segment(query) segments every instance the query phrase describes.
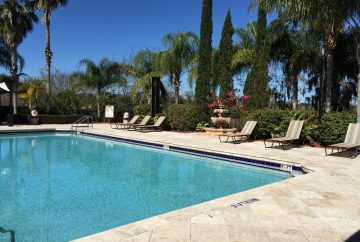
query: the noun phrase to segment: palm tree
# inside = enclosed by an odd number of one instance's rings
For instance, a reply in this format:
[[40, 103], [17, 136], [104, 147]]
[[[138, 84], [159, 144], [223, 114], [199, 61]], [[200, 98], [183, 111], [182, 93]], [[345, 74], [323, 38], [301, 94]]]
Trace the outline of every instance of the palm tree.
[[[53, 54], [50, 47], [50, 32], [51, 14], [54, 9], [65, 6], [67, 4], [68, 0], [36, 0], [36, 8], [41, 10], [43, 11], [42, 22], [46, 24], [46, 43], [45, 52], [46, 64], [47, 78], [48, 78], [46, 87], [48, 96], [49, 101], [50, 100], [51, 92], [51, 61]], [[47, 104], [47, 112], [49, 112], [50, 106], [48, 101]]]
[[12, 125], [12, 115], [17, 113], [16, 91], [16, 87], [18, 82], [18, 53], [17, 49], [20, 44], [26, 36], [28, 32], [32, 31], [33, 26], [33, 22], [37, 22], [37, 17], [30, 6], [31, 1], [25, 1], [25, 4], [22, 4], [15, 0], [4, 0], [0, 6], [0, 33], [4, 40], [5, 45], [8, 50], [10, 54], [11, 64], [10, 73], [11, 71], [12, 80], [10, 90], [10, 105], [14, 107], [10, 111], [10, 125]]
[[120, 84], [125, 85], [127, 81], [123, 74], [128, 72], [129, 66], [124, 64], [120, 64], [116, 62], [104, 58], [97, 64], [89, 59], [84, 59], [80, 61], [80, 65], [85, 67], [85, 71], [81, 73], [78, 73], [79, 81], [78, 85], [82, 86], [91, 90], [95, 92], [96, 97], [97, 111], [97, 117], [101, 118], [100, 97], [105, 94], [105, 90], [112, 85], [116, 84]]
[[[10, 70], [11, 68], [11, 56], [9, 51], [5, 44], [4, 40], [1, 35], [0, 38], [0, 66], [1, 66], [7, 70]], [[21, 55], [17, 54], [18, 56], [18, 66], [20, 73], [24, 67], [25, 61]]]
[[[133, 75], [136, 79], [131, 89], [131, 94], [133, 102], [137, 102], [142, 103], [147, 102], [149, 105], [151, 98], [151, 81], [154, 76], [158, 77], [162, 77], [164, 74], [160, 67], [159, 58], [159, 53], [148, 49], [143, 49], [136, 54], [134, 58], [133, 69]], [[166, 90], [164, 86], [160, 82], [161, 93], [164, 99], [166, 96]]]
[[238, 38], [238, 41], [234, 43], [235, 52], [233, 58], [232, 65], [232, 69], [235, 74], [239, 74], [245, 71], [249, 71], [254, 61], [254, 51], [256, 40], [257, 33], [256, 28], [256, 22], [250, 22], [245, 28], [235, 29], [235, 34]]
[[21, 84], [20, 85], [21, 88], [25, 89], [25, 91], [24, 93], [20, 93], [19, 97], [25, 100], [27, 100], [28, 104], [29, 110], [33, 110], [37, 105], [37, 101], [39, 97], [40, 94], [44, 92], [46, 88], [45, 89], [44, 81], [39, 79], [33, 79], [29, 81]]
[[328, 112], [332, 110], [332, 100], [334, 96], [332, 92], [333, 88], [334, 72], [334, 52], [337, 42], [337, 36], [343, 29], [346, 21], [351, 18], [360, 14], [360, 5], [358, 1], [350, 0], [302, 0], [254, 0], [255, 5], [261, 1], [265, 1], [269, 11], [276, 9], [279, 12], [283, 12], [292, 20], [299, 20], [321, 30], [324, 36], [322, 41], [326, 51], [326, 71], [325, 111]]
[[175, 103], [178, 104], [180, 95], [181, 76], [186, 72], [195, 67], [193, 61], [196, 56], [197, 51], [198, 47], [198, 38], [195, 33], [191, 32], [181, 33], [169, 34], [165, 36], [163, 40], [163, 44], [166, 50], [160, 54], [160, 59], [161, 67], [164, 72], [168, 77], [171, 85], [174, 86], [175, 96]]
[[298, 86], [301, 72], [305, 71], [310, 69], [314, 63], [314, 59], [318, 56], [319, 52], [318, 44], [320, 39], [318, 34], [303, 26], [299, 27], [298, 22], [284, 22], [280, 17], [280, 19], [273, 21], [269, 27], [270, 31], [269, 30], [271, 41], [271, 58], [273, 62], [282, 64], [285, 77], [285, 82], [289, 92], [291, 89], [291, 104], [293, 110], [296, 110], [298, 105], [298, 96], [299, 88]]

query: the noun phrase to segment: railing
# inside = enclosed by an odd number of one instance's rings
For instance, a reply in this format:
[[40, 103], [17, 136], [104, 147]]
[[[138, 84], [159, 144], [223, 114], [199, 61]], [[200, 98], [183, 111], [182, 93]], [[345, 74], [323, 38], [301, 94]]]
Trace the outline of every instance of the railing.
[[93, 128], [93, 124], [94, 122], [92, 116], [84, 116], [82, 117], [72, 124], [71, 129], [72, 130], [78, 131], [76, 130], [81, 127]]
[[15, 234], [14, 230], [7, 230], [2, 227], [0, 227], [0, 233], [9, 233], [10, 235], [10, 240], [11, 242], [15, 242]]

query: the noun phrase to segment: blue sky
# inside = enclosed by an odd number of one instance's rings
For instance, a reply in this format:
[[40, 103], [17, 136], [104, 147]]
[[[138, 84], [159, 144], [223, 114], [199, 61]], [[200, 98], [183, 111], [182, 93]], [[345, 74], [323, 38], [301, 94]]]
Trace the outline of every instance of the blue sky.
[[[127, 59], [142, 48], [161, 49], [163, 36], [168, 33], [182, 31], [192, 31], [199, 34], [200, 26], [202, 0], [101, 0], [69, 0], [68, 6], [53, 11], [51, 30], [51, 47], [54, 54], [53, 59], [53, 69], [58, 69], [62, 71], [70, 71], [77, 70], [79, 61], [84, 57], [97, 61], [105, 57], [119, 61]], [[214, 24], [213, 45], [217, 46], [219, 42], [223, 23], [228, 9], [232, 10], [233, 23], [235, 27], [244, 27], [249, 21], [256, 20], [256, 11], [249, 12], [250, 0], [213, 0], [213, 20]], [[26, 64], [23, 72], [31, 76], [39, 76], [40, 72], [44, 67], [45, 27], [40, 21], [19, 47], [20, 54], [25, 58]]]

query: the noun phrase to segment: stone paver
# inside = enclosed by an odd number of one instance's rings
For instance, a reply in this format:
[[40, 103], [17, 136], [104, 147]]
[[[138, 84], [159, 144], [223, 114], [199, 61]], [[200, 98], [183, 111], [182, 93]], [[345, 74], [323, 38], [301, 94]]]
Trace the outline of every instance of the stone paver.
[[[323, 149], [307, 147], [293, 149], [285, 151], [278, 149], [265, 149], [261, 141], [239, 144], [220, 144], [217, 137], [210, 137], [200, 133], [184, 133], [166, 132], [144, 133], [116, 130], [112, 130], [108, 124], [96, 124], [89, 132], [149, 141], [166, 144], [170, 144], [245, 156], [299, 164], [312, 171], [308, 174], [210, 201], [140, 221], [76, 240], [77, 242], [96, 241], [206, 241], [296, 241], [344, 241], [360, 229], [360, 158], [351, 159], [335, 156], [325, 156]], [[234, 208], [229, 205], [251, 198], [256, 198], [260, 200], [246, 207]], [[36, 129], [69, 129], [70, 125], [40, 125]], [[0, 130], [22, 130], [33, 129], [35, 126], [16, 126], [12, 128], [0, 126]]]

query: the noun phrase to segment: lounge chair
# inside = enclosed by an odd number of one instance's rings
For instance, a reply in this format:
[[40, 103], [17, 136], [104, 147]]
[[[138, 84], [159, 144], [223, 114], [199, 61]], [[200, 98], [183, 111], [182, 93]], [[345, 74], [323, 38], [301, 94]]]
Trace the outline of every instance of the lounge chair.
[[152, 130], [156, 130], [160, 129], [162, 124], [166, 118], [165, 116], [160, 116], [162, 117], [159, 117], [157, 121], [152, 125], [139, 125], [134, 127], [136, 131], [137, 130], [140, 131]]
[[151, 117], [152, 116], [148, 115], [144, 117], [142, 121], [138, 124], [124, 124], [124, 128], [129, 129], [135, 129], [135, 127], [139, 126], [143, 126], [145, 125], [150, 121]]
[[139, 115], [135, 115], [128, 123], [123, 123], [125, 122], [119, 123], [121, 122], [114, 123], [110, 123], [111, 128], [116, 129], [123, 129], [126, 125], [131, 124], [135, 124], [139, 117]]
[[[289, 145], [291, 146], [294, 141], [299, 140], [303, 125], [304, 121], [300, 120], [292, 120], [290, 123], [285, 137], [273, 138], [265, 140], [264, 139], [264, 144], [266, 148], [272, 148], [274, 145], [274, 143], [278, 143], [285, 151], [285, 145]], [[267, 142], [272, 142], [271, 146], [267, 146], [266, 143]]]
[[[226, 134], [222, 134], [218, 136], [221, 143], [229, 142], [230, 137], [231, 138], [233, 143], [240, 142], [246, 140], [248, 140], [254, 129], [257, 123], [257, 121], [247, 121], [240, 133]], [[220, 138], [222, 137], [226, 137], [226, 139], [225, 141]]]
[[358, 154], [358, 149], [360, 146], [360, 123], [350, 123], [348, 127], [345, 139], [343, 143], [340, 143], [328, 146], [328, 148], [331, 148], [331, 153], [329, 154], [327, 152], [327, 147], [325, 147], [325, 154], [327, 155], [332, 155], [335, 148], [336, 148], [338, 152], [349, 151], [349, 157], [353, 157], [352, 156], [351, 150], [355, 150], [355, 158]]

